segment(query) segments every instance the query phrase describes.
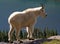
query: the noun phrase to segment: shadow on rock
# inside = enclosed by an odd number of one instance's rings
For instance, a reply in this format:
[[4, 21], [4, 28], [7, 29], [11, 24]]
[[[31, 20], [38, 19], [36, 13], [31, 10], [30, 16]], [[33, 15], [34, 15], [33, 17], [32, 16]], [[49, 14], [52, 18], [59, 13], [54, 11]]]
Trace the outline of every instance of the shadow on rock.
[[53, 39], [36, 39], [38, 40], [34, 40], [30, 42], [25, 42], [21, 44], [41, 44], [46, 41], [51, 41]]

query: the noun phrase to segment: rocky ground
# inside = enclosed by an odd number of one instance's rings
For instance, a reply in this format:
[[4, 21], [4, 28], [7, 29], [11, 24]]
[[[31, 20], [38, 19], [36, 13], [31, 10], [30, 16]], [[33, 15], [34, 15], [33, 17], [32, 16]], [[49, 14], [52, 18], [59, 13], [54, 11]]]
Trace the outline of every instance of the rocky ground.
[[60, 35], [56, 35], [58, 36], [52, 36], [47, 39], [55, 39], [60, 40]]
[[52, 36], [46, 39], [45, 37], [45, 39], [41, 39], [29, 40], [27, 39], [23, 40], [22, 39], [23, 43], [19, 43], [15, 41], [12, 43], [0, 42], [0, 44], [41, 44], [46, 41], [50, 41], [54, 39], [60, 40], [60, 36]]
[[10, 43], [0, 42], [0, 44], [40, 44], [44, 42], [45, 41], [50, 41], [50, 39], [41, 39], [29, 40], [25, 39], [27, 40], [23, 40], [23, 43], [19, 43], [15, 41], [16, 42]]

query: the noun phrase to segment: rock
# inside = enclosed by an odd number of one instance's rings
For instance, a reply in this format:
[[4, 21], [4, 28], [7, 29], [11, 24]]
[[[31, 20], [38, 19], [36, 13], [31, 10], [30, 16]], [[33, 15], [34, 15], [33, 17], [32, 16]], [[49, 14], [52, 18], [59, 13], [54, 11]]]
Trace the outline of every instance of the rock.
[[[24, 42], [22, 43], [21, 43], [18, 41], [13, 41], [13, 43], [12, 42], [11, 44], [37, 44], [41, 44], [46, 41], [52, 41], [50, 39], [43, 38], [41, 39], [30, 40], [28, 39], [21, 40]], [[0, 41], [0, 44], [10, 44], [9, 43], [3, 42], [1, 43]]]
[[52, 36], [46, 39], [55, 39], [60, 40], [60, 35], [56, 35], [58, 36]]
[[13, 44], [20, 44], [20, 42], [18, 41], [13, 41]]

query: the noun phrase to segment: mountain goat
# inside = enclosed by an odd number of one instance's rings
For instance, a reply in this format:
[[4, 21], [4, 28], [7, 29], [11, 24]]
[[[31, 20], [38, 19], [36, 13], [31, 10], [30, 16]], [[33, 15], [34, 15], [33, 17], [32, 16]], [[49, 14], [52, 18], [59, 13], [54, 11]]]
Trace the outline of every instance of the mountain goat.
[[9, 16], [8, 20], [9, 26], [10, 24], [10, 29], [8, 33], [8, 40], [11, 41], [12, 39], [11, 40], [12, 34], [15, 28], [16, 37], [17, 41], [20, 40], [19, 35], [21, 28], [26, 27], [26, 30], [28, 34], [27, 37], [29, 38], [33, 38], [32, 35], [32, 34], [34, 30], [34, 26], [37, 20], [38, 15], [39, 16], [46, 17], [47, 15], [46, 14], [43, 6], [39, 7], [33, 8], [29, 8], [21, 12], [14, 12]]

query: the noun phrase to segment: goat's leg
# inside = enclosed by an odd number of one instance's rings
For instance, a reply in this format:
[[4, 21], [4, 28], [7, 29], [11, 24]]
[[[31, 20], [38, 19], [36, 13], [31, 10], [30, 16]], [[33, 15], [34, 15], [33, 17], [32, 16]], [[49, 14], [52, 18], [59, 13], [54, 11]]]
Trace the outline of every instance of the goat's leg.
[[21, 39], [19, 37], [20, 31], [19, 27], [18, 29], [17, 27], [15, 31], [16, 32], [15, 36], [16, 35], [17, 42], [18, 41]]
[[16, 37], [17, 41], [20, 41], [18, 42], [23, 43], [23, 41], [21, 41], [19, 36], [21, 28], [20, 30], [20, 28], [16, 28]]
[[33, 40], [33, 36], [32, 36], [34, 29], [34, 27], [32, 26], [28, 27], [27, 26], [27, 31], [28, 33], [27, 38], [29, 38], [29, 40]]
[[26, 28], [27, 34], [28, 32], [27, 38], [30, 38], [30, 32], [27, 26]]
[[13, 40], [10, 38], [12, 38], [12, 34], [14, 30], [14, 28], [10, 23], [10, 29], [8, 33], [8, 41], [9, 41]]

